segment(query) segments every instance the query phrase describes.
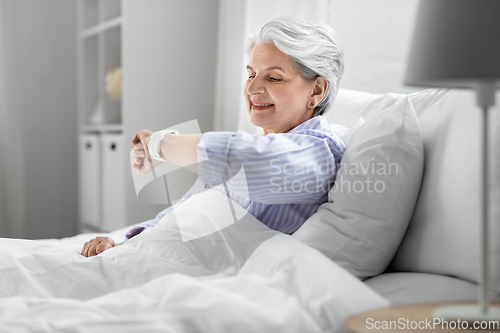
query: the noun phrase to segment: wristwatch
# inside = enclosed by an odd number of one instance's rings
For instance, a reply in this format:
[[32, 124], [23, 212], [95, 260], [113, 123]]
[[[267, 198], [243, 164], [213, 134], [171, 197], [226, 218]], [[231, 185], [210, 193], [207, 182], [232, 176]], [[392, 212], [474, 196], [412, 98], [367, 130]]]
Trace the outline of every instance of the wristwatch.
[[161, 161], [167, 161], [161, 157], [161, 143], [164, 138], [167, 134], [178, 134], [180, 133], [176, 130], [166, 129], [168, 130], [164, 130], [158, 131], [156, 132], [151, 135], [151, 139], [149, 143], [149, 152], [150, 156], [156, 160]]

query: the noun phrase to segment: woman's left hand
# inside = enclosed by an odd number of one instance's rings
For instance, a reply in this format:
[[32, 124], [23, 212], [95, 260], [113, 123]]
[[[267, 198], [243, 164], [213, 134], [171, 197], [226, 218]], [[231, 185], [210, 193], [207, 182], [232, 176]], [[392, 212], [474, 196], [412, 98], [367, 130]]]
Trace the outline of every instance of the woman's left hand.
[[137, 132], [132, 141], [132, 153], [133, 163], [132, 167], [137, 170], [137, 175], [143, 175], [148, 173], [154, 168], [163, 163], [152, 158], [149, 154], [149, 143], [151, 139], [153, 132], [146, 129]]

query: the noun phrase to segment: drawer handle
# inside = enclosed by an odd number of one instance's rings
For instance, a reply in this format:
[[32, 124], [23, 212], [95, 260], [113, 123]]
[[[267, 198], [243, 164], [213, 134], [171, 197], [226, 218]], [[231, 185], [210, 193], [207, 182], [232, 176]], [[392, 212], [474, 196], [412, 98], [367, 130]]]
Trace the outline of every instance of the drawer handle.
[[113, 142], [110, 146], [110, 147], [113, 152], [116, 148], [116, 144], [114, 143]]
[[86, 149], [89, 150], [92, 148], [92, 144], [89, 142], [87, 142], [86, 145]]

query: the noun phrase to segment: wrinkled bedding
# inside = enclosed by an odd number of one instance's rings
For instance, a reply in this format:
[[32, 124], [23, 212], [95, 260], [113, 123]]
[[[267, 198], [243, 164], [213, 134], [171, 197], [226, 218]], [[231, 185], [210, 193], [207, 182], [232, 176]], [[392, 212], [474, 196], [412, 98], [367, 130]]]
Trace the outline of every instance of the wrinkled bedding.
[[[227, 212], [215, 208], [229, 199], [218, 191], [208, 191], [202, 196], [188, 200], [154, 227], [147, 230], [123, 244], [94, 257], [86, 258], [79, 254], [83, 243], [95, 235], [80, 235], [66, 239], [37, 241], [0, 238], [0, 332], [200, 332], [343, 332], [343, 321], [352, 314], [370, 309], [388, 306], [389, 302], [353, 276], [318, 252], [289, 236], [271, 230], [233, 203], [238, 219], [236, 223], [228, 223]], [[192, 234], [199, 227], [204, 230], [202, 235]], [[123, 235], [122, 229], [111, 236]]]

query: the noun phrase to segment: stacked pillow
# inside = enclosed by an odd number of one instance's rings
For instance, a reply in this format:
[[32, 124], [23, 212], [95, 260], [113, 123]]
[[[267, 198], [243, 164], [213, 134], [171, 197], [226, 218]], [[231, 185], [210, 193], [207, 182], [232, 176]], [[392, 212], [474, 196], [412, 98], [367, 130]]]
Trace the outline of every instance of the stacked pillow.
[[334, 107], [327, 117], [329, 122], [351, 127], [362, 116], [366, 121], [350, 137], [335, 183], [329, 194], [329, 200], [292, 235], [296, 238], [318, 250], [359, 278], [364, 279], [382, 273], [391, 261], [402, 240], [412, 215], [418, 195], [422, 178], [423, 166], [423, 148], [419, 125], [414, 109], [407, 96], [394, 94], [377, 95], [341, 89]]

